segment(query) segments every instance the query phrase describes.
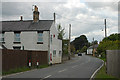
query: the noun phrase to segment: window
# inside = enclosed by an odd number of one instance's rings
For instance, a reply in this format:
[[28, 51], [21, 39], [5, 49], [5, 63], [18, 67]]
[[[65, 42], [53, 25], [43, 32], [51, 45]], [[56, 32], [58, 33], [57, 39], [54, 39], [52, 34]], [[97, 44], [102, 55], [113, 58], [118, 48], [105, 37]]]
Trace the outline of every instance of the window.
[[0, 41], [3, 42], [4, 42], [4, 33], [0, 34]]
[[43, 42], [43, 33], [42, 32], [38, 32], [38, 42]]
[[52, 42], [52, 34], [51, 36], [51, 44]]
[[14, 34], [14, 41], [16, 42], [20, 42], [20, 32], [19, 34], [18, 32]]
[[53, 50], [53, 57], [56, 57], [56, 50]]
[[13, 49], [16, 50], [20, 50], [21, 48], [21, 46], [14, 46]]
[[59, 57], [61, 57], [62, 53], [62, 51], [59, 51]]

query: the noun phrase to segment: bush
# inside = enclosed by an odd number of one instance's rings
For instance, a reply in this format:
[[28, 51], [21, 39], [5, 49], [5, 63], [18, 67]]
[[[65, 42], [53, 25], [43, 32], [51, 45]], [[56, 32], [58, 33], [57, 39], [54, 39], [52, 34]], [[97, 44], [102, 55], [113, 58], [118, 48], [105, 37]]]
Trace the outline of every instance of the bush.
[[116, 40], [117, 41], [102, 41], [99, 45], [97, 49], [98, 54], [102, 54], [100, 53], [104, 52], [104, 54], [106, 50], [116, 50], [120, 49], [120, 41]]

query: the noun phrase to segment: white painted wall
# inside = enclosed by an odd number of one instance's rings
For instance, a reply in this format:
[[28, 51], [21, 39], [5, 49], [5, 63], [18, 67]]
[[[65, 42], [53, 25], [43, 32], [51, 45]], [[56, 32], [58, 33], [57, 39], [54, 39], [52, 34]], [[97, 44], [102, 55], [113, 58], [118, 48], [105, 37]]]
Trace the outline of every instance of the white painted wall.
[[[13, 46], [21, 46], [21, 50], [22, 49], [24, 45], [24, 50], [33, 50], [44, 51], [48, 51], [48, 56], [50, 59], [50, 53], [52, 53], [52, 61], [49, 61], [49, 63], [53, 63], [53, 64], [57, 63], [61, 63], [62, 59], [62, 40], [59, 40], [58, 37], [58, 33], [54, 24], [55, 23], [53, 23], [50, 29], [50, 34], [49, 36], [49, 31], [44, 31], [43, 34], [43, 44], [37, 44], [37, 40], [38, 36], [37, 35], [37, 31], [22, 31], [20, 34], [20, 42], [22, 43], [18, 44], [19, 43], [14, 44], [14, 32], [5, 32], [5, 44], [4, 44], [6, 48], [11, 49], [13, 49]], [[49, 37], [51, 37], [51, 35], [55, 35], [55, 38], [52, 38], [52, 44]], [[56, 55], [54, 58], [53, 55], [53, 50], [56, 50]], [[59, 51], [61, 51], [61, 54], [59, 54]], [[50, 47], [47, 46], [50, 45]]]
[[4, 44], [6, 48], [11, 49], [13, 49], [14, 35], [14, 32], [5, 32], [4, 36], [5, 42], [5, 44]]
[[24, 46], [24, 50], [35, 50], [48, 51], [48, 31], [44, 31], [43, 34], [43, 44], [37, 44], [37, 40], [38, 36], [37, 35], [37, 31], [23, 31], [25, 32], [21, 32], [20, 37], [20, 43], [21, 41], [20, 45], [19, 43], [14, 44], [13, 41], [14, 43], [14, 32], [5, 32], [5, 45], [4, 43], [5, 47], [7, 47], [9, 49], [13, 49], [13, 46], [21, 46], [21, 50], [23, 45]]
[[93, 49], [87, 49], [87, 54], [94, 54], [92, 53]]
[[[58, 37], [58, 33], [56, 28], [54, 24], [54, 22], [52, 26], [50, 29], [50, 35], [56, 35], [55, 36], [55, 38], [52, 36], [52, 44], [50, 40], [50, 52], [52, 55], [52, 62], [53, 64], [57, 63], [61, 63], [62, 59], [61, 61], [62, 55], [62, 40], [59, 40]], [[53, 55], [53, 50], [56, 50], [56, 56], [54, 58]], [[61, 55], [59, 55], [59, 51], [61, 51]]]

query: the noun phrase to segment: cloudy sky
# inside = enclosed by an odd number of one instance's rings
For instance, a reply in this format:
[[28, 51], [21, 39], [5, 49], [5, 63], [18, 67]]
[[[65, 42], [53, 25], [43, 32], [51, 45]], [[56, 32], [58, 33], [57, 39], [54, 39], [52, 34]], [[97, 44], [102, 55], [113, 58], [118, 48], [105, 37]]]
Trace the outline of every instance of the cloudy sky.
[[52, 20], [53, 18], [53, 14], [55, 11], [56, 15], [56, 24], [61, 24], [64, 29], [65, 27], [65, 33], [66, 31], [65, 38], [68, 38], [68, 32], [69, 24], [73, 25], [72, 26], [72, 37], [71, 35], [72, 40], [74, 40], [76, 36], [77, 37], [84, 34], [85, 35], [86, 35], [90, 43], [92, 40], [94, 36], [95, 40], [101, 41], [104, 37], [104, 29], [105, 31], [104, 24], [104, 19], [107, 19], [107, 35], [109, 35], [113, 33], [117, 33], [118, 31], [118, 1], [120, 0], [113, 0], [115, 1], [109, 0], [96, 0], [98, 1], [92, 0], [90, 2], [86, 0], [62, 0], [50, 0], [43, 1], [41, 0], [37, 1], [31, 0], [27, 1], [27, 0], [22, 1], [22, 0], [5, 0], [1, 2], [2, 6], [1, 12], [2, 16], [0, 16], [0, 20], [4, 20], [2, 21], [9, 20], [19, 20], [21, 15], [22, 15], [24, 20], [32, 20], [33, 16], [32, 10], [33, 6], [31, 5], [37, 5], [40, 13], [40, 20]]

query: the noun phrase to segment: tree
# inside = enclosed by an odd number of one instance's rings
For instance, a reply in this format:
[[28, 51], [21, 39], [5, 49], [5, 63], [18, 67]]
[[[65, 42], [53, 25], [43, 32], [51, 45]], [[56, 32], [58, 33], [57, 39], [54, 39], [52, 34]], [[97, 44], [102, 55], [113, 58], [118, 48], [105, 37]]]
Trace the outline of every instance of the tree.
[[72, 46], [73, 44], [76, 50], [81, 50], [84, 46], [88, 47], [89, 45], [87, 38], [85, 35], [81, 35], [80, 37], [75, 38], [75, 40], [71, 42]]
[[75, 49], [74, 45], [70, 45], [70, 48], [72, 49], [70, 49], [72, 53], [75, 53]]
[[64, 40], [63, 38], [65, 34], [64, 30], [61, 26], [60, 23], [57, 27], [58, 33], [58, 39], [61, 39], [62, 41], [62, 50], [63, 54], [68, 54], [68, 40]]
[[114, 41], [119, 40], [120, 42], [120, 32], [119, 34], [115, 33], [116, 34], [111, 34], [111, 35], [103, 39], [103, 41]]
[[98, 42], [96, 39], [93, 43], [93, 41], [90, 43], [91, 47], [94, 43], [94, 45], [99, 43]]
[[70, 40], [64, 39], [62, 41], [62, 48], [63, 54], [68, 54], [68, 41]]
[[85, 52], [86, 54], [87, 50], [87, 47], [85, 45], [81, 50], [80, 52], [82, 53]]
[[111, 34], [111, 35], [103, 39], [100, 43], [97, 49], [97, 53], [102, 55], [102, 57], [105, 57], [106, 50], [119, 50], [120, 48], [120, 34]]
[[58, 32], [58, 39], [64, 40], [63, 39], [63, 38], [65, 34], [64, 29], [63, 30], [60, 24], [57, 26]]

